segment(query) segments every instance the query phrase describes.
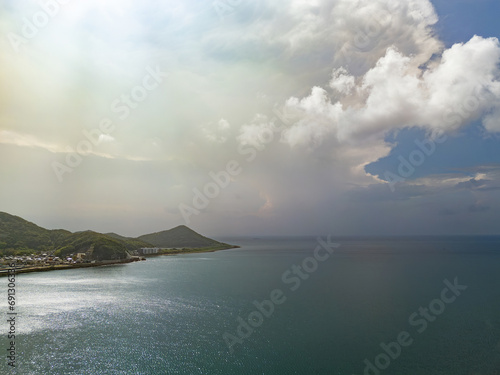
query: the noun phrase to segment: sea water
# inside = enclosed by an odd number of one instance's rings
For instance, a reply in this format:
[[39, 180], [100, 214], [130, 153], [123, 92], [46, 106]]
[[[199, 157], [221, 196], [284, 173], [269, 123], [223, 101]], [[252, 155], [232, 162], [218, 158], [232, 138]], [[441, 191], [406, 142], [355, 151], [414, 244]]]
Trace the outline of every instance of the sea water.
[[[42, 374], [300, 374], [359, 375], [363, 374], [488, 375], [500, 374], [500, 237], [464, 237], [335, 237], [319, 243], [317, 238], [233, 238], [224, 240], [243, 246], [237, 249], [206, 253], [151, 257], [147, 261], [122, 265], [17, 275], [16, 285], [17, 306], [16, 371], [7, 366], [6, 278], [0, 278], [4, 297], [0, 302], [0, 311], [4, 317], [1, 330], [2, 356], [0, 373]], [[327, 249], [328, 243], [334, 242], [340, 246]]]

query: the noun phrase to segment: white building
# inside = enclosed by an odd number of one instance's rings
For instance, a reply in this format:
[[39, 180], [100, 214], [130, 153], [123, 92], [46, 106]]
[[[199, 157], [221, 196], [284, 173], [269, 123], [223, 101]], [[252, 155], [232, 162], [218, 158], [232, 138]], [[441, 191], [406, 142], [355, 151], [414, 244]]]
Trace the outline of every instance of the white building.
[[142, 255], [143, 254], [157, 254], [159, 250], [159, 248], [141, 248]]

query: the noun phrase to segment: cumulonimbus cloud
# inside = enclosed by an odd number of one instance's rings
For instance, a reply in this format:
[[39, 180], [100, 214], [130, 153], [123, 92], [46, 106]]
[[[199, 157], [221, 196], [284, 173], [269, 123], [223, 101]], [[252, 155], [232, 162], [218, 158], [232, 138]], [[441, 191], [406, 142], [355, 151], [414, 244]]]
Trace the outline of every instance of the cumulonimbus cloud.
[[[500, 45], [498, 39], [475, 36], [468, 41], [445, 48], [431, 27], [439, 20], [429, 0], [393, 1], [389, 0], [367, 1], [354, 1], [342, 0], [331, 2], [317, 0], [313, 3], [298, 1], [281, 18], [296, 18], [301, 20], [285, 32], [286, 40], [272, 33], [272, 27], [266, 29], [269, 43], [283, 42], [285, 53], [296, 55], [314, 49], [320, 40], [328, 40], [322, 47], [334, 49], [330, 79], [322, 85], [311, 86], [309, 96], [291, 97], [283, 103], [283, 111], [293, 114], [293, 121], [281, 135], [281, 140], [293, 148], [302, 147], [312, 150], [323, 148], [326, 143], [332, 150], [329, 155], [351, 165], [352, 169], [365, 174], [361, 167], [388, 154], [393, 146], [384, 141], [388, 133], [410, 127], [419, 127], [431, 134], [435, 132], [454, 132], [481, 118], [485, 130], [493, 132], [500, 131]], [[256, 143], [263, 128], [275, 126], [271, 120], [262, 121], [262, 116], [256, 116], [253, 122], [242, 127], [239, 141], [248, 144]]]
[[500, 127], [495, 113], [500, 110], [500, 87], [498, 63], [500, 62], [500, 44], [496, 38], [485, 39], [475, 35], [468, 43], [456, 44], [449, 49], [445, 50], [437, 61], [428, 61], [427, 66], [415, 66], [411, 56], [407, 56], [391, 46], [387, 50], [386, 55], [377, 61], [376, 65], [362, 76], [356, 77], [349, 75], [345, 69], [335, 69], [329, 85], [333, 92], [321, 87], [313, 87], [309, 96], [300, 99], [293, 97], [286, 102], [286, 106], [295, 113], [300, 113], [300, 120], [296, 121], [284, 134], [284, 140], [292, 146], [307, 143], [316, 143], [329, 136], [335, 137], [339, 143], [376, 136], [381, 142], [388, 131], [417, 126], [428, 130], [455, 131], [465, 126], [473, 120], [481, 118], [486, 129], [490, 131], [499, 131]]

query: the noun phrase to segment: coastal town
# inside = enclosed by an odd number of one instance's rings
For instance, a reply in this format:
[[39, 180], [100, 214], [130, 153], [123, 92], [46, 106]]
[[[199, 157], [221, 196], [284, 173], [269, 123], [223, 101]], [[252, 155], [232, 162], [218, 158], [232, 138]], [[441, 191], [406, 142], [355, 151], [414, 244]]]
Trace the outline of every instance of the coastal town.
[[13, 270], [17, 273], [37, 272], [75, 268], [93, 267], [144, 261], [146, 257], [215, 251], [239, 247], [214, 240], [203, 236], [184, 225], [180, 225], [171, 229], [147, 234], [135, 238], [122, 236], [115, 233], [100, 233], [89, 230], [72, 233], [63, 229], [45, 229], [20, 217], [4, 212], [0, 212], [0, 276], [7, 276], [9, 271]]
[[99, 260], [92, 259], [92, 249], [86, 252], [70, 254], [66, 257], [55, 256], [54, 252], [33, 253], [29, 255], [5, 256], [0, 257], [0, 276], [6, 276], [12, 264], [15, 264], [16, 272], [18, 273], [33, 272], [58, 269], [75, 268], [91, 267], [114, 264], [125, 263], [129, 263], [137, 261], [143, 261], [147, 259], [143, 255], [156, 255], [161, 250], [158, 248], [142, 248], [127, 254], [127, 259], [121, 259]]
[[[127, 257], [124, 259], [113, 259], [99, 260], [93, 259], [92, 247], [86, 252], [82, 252], [71, 254], [65, 257], [56, 256], [54, 251], [48, 252], [33, 253], [28, 255], [22, 255], [0, 256], [0, 276], [7, 276], [10, 269], [12, 269], [12, 264], [15, 264], [16, 273], [38, 272], [63, 269], [93, 267], [117, 264], [130, 263], [140, 261], [145, 261], [146, 257], [162, 255], [175, 255], [184, 253], [199, 252], [209, 252], [221, 249], [218, 248], [170, 248], [148, 247], [141, 248], [133, 251], [127, 252]], [[231, 246], [228, 248], [236, 248], [239, 246]]]

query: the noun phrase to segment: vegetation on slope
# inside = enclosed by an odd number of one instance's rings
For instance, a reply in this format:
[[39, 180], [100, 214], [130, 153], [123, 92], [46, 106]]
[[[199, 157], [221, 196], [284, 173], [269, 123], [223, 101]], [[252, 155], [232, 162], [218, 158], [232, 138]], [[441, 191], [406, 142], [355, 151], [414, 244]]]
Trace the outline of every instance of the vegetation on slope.
[[152, 245], [132, 239], [124, 241], [112, 238], [105, 235], [90, 231], [74, 233], [64, 230], [48, 230], [38, 226], [19, 217], [5, 213], [0, 212], [0, 255], [13, 255], [30, 254], [34, 252], [50, 252], [54, 251], [55, 256], [65, 257], [71, 254], [80, 252], [84, 253], [91, 249], [93, 249], [90, 259], [95, 260], [102, 260], [123, 259], [127, 257], [127, 250], [131, 251], [138, 248]]
[[217, 247], [224, 244], [201, 235], [184, 225], [180, 225], [172, 229], [145, 235], [138, 237], [138, 239], [152, 244], [157, 247], [166, 248], [196, 248]]
[[54, 248], [58, 241], [70, 234], [70, 231], [60, 230], [51, 231], [40, 227], [19, 217], [5, 213], [0, 212], [0, 252], [27, 251], [31, 250], [40, 251], [45, 251]]
[[124, 242], [93, 231], [86, 231], [69, 235], [61, 244], [61, 246], [55, 252], [54, 256], [64, 257], [76, 253], [87, 253], [90, 259], [99, 261], [104, 260], [127, 259], [127, 248]]
[[129, 253], [144, 247], [158, 247], [166, 249], [159, 253], [164, 254], [172, 254], [184, 252], [203, 251], [210, 251], [231, 248], [232, 246], [203, 236], [183, 225], [164, 231], [141, 236], [137, 238], [124, 237], [115, 233], [103, 234], [91, 231], [72, 233], [66, 230], [49, 230], [38, 226], [19, 217], [5, 213], [0, 212], [0, 255], [18, 255], [45, 252], [51, 253], [62, 258], [77, 253], [87, 253], [86, 260], [114, 260], [125, 259]]

